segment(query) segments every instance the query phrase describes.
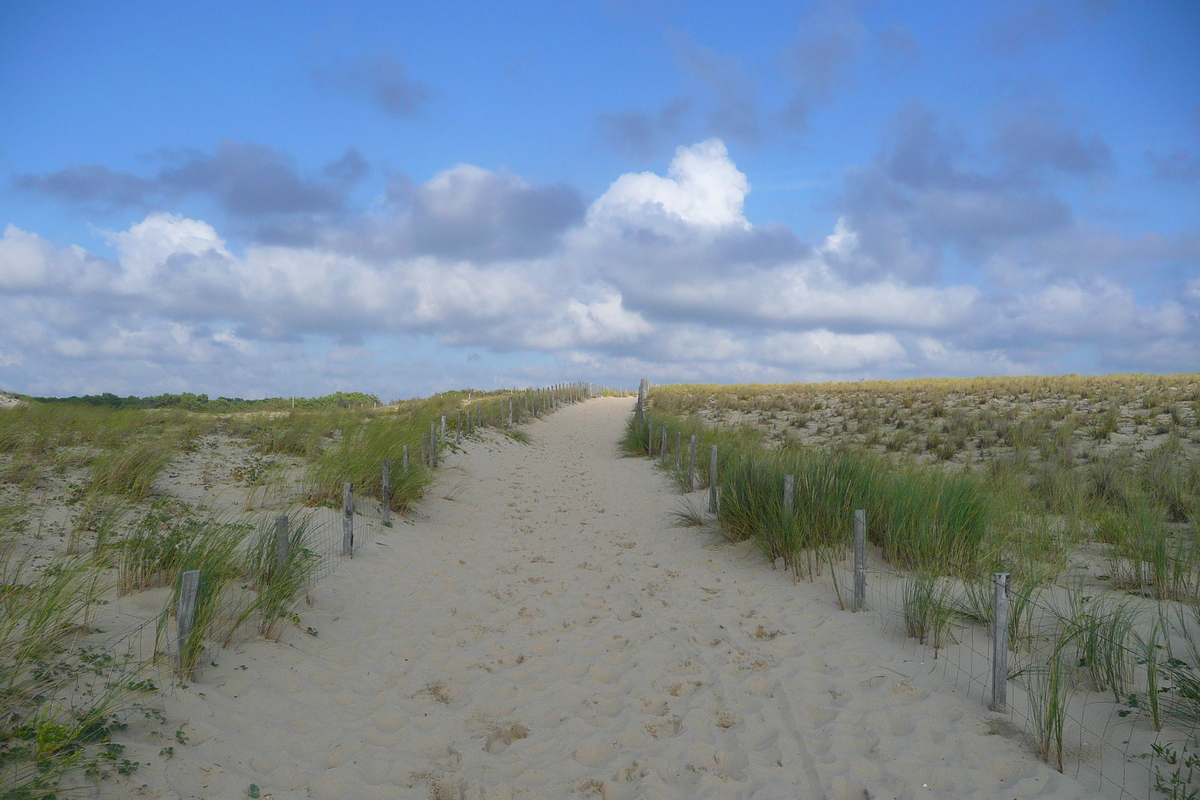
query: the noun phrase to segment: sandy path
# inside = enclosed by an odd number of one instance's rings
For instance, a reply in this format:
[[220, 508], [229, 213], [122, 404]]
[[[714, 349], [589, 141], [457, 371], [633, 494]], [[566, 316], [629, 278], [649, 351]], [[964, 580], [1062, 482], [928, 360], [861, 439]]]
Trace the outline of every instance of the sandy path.
[[668, 523], [679, 497], [645, 459], [617, 459], [614, 446], [631, 402], [608, 398], [570, 407], [528, 427], [533, 445], [491, 441], [452, 458], [421, 510], [395, 529], [371, 528], [357, 557], [321, 585], [302, 622], [320, 631], [316, 639], [293, 629], [280, 645], [257, 640], [220, 653], [194, 684], [169, 699], [167, 737], [180, 720], [189, 742], [164, 761], [153, 733], [141, 729], [143, 769], [121, 791], [146, 782], [146, 797], [245, 797], [252, 782], [273, 798], [703, 798], [1087, 797], [1090, 793], [1031, 758], [1015, 740], [990, 733], [989, 715], [974, 701], [941, 692], [911, 649], [882, 639], [868, 618], [839, 611], [828, 588], [793, 583], [746, 546], [729, 547]]

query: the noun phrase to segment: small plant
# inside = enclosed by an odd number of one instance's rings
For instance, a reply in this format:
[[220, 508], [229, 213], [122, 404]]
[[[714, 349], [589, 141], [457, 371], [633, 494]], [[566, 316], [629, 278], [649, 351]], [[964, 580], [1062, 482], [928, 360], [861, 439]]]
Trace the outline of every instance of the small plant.
[[907, 632], [910, 637], [933, 648], [937, 658], [937, 651], [947, 643], [956, 604], [951, 596], [946, 582], [934, 576], [918, 572], [911, 575], [906, 580], [903, 606]]
[[1044, 665], [1041, 668], [1025, 671], [1030, 704], [1029, 709], [1035, 740], [1035, 751], [1043, 760], [1057, 768], [1059, 772], [1063, 772], [1063, 735], [1067, 702], [1071, 688], [1070, 681], [1071, 669], [1066, 663], [1060, 642], [1053, 649]]
[[[1200, 753], [1192, 749], [1192, 742], [1187, 742], [1177, 751], [1174, 742], [1152, 744], [1153, 754], [1158, 760], [1154, 768], [1155, 778], [1154, 789], [1168, 800], [1197, 800], [1200, 796]], [[1162, 765], [1173, 768], [1165, 772]]]
[[1080, 588], [1068, 593], [1068, 610], [1062, 616], [1063, 625], [1060, 634], [1060, 649], [1070, 644], [1074, 648], [1076, 666], [1085, 670], [1097, 691], [1112, 689], [1115, 701], [1119, 701], [1132, 677], [1133, 660], [1134, 618], [1128, 601], [1109, 597], [1085, 595]]
[[704, 522], [702, 512], [689, 500], [685, 498], [677, 502], [675, 507], [670, 516], [672, 524], [676, 527], [697, 527], [702, 526]]
[[1161, 651], [1163, 647], [1159, 638], [1163, 636], [1165, 625], [1161, 618], [1155, 618], [1146, 637], [1138, 637], [1141, 650], [1141, 663], [1145, 666], [1146, 692], [1146, 705], [1155, 731], [1161, 731], [1163, 722], [1161, 695]]
[[261, 525], [246, 557], [246, 572], [255, 594], [238, 615], [230, 629], [229, 637], [254, 613], [259, 614], [259, 635], [278, 639], [286, 623], [293, 615], [294, 608], [311, 584], [321, 561], [310, 541], [311, 535], [307, 519], [301, 521], [290, 528], [283, 554], [277, 552], [279, 544], [274, 523]]

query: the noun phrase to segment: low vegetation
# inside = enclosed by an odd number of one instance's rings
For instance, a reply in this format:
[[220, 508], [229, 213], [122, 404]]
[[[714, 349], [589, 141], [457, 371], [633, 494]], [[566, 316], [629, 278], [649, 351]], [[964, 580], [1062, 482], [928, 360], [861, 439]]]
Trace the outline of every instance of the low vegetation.
[[[753, 541], [773, 563], [780, 560], [799, 578], [818, 574], [844, 559], [852, 541], [852, 510], [866, 509], [869, 540], [892, 568], [906, 572], [901, 611], [908, 633], [937, 651], [950, 643], [959, 627], [991, 621], [991, 572], [1011, 572], [1009, 643], [1017, 659], [1011, 675], [1027, 691], [1034, 749], [1061, 770], [1064, 726], [1072, 699], [1082, 692], [1109, 692], [1123, 715], [1140, 712], [1156, 732], [1169, 722], [1180, 739], [1155, 764], [1168, 797], [1200, 792], [1196, 777], [1180, 776], [1185, 764], [1197, 761], [1193, 732], [1200, 719], [1200, 432], [1200, 375], [1128, 375], [733, 386], [667, 385], [651, 389], [644, 419], [632, 418], [621, 447], [659, 460], [685, 491], [708, 486], [708, 448], [718, 445], [719, 525], [729, 539]], [[795, 486], [792, 502], [785, 501], [785, 480]]]
[[[374, 396], [342, 393], [312, 400], [278, 398], [255, 402], [190, 394], [128, 399], [107, 395], [63, 399], [10, 397], [0, 409], [0, 798], [49, 798], [71, 794], [109, 774], [130, 774], [138, 768], [113, 739], [156, 686], [140, 672], [151, 659], [167, 660], [178, 680], [192, 680], [209, 650], [252, 633], [277, 639], [299, 618], [294, 615], [322, 566], [309, 506], [341, 504], [343, 483], [353, 483], [356, 501], [375, 499], [401, 513], [417, 502], [433, 477], [434, 459], [485, 424], [524, 442], [529, 436], [512, 425], [582, 395], [581, 385], [564, 385], [554, 389], [492, 392], [461, 391], [381, 406]], [[146, 622], [156, 643], [150, 653], [117, 653], [93, 623], [96, 609], [117, 596], [170, 587], [162, 613]], [[232, 484], [245, 502], [216, 512], [199, 498], [172, 496], [171, 481], [190, 468], [202, 490]], [[183, 641], [177, 642], [174, 611], [183, 575], [191, 569], [201, 572], [193, 622]], [[384, 496], [381, 465], [391, 460], [391, 491]], [[277, 525], [279, 511], [290, 520], [284, 534]]]

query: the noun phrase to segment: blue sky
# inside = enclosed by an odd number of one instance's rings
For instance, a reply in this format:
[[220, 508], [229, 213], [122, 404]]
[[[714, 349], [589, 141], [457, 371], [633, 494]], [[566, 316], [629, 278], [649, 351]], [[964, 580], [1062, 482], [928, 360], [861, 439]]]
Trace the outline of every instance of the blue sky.
[[365, 390], [391, 398], [467, 386], [527, 385], [579, 379], [629, 386], [638, 380], [739, 382], [949, 375], [1200, 371], [1200, 5], [1180, 2], [835, 3], [742, 4], [615, 1], [505, 4], [235, 3], [4, 3], [0, 19], [0, 388], [33, 394], [198, 392], [247, 396]]

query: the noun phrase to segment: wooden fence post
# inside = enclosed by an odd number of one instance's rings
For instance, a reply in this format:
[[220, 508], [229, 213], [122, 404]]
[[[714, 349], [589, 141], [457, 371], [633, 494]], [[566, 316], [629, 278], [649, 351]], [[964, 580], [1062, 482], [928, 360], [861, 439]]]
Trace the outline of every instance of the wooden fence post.
[[186, 659], [187, 642], [194, 624], [201, 573], [199, 569], [184, 572], [181, 579], [181, 586], [177, 606], [178, 643], [180, 670], [183, 671]]
[[678, 475], [682, 468], [682, 454], [683, 450], [682, 445], [682, 432], [677, 432], [676, 461], [675, 470]]
[[696, 491], [696, 460], [698, 443], [696, 434], [692, 434], [690, 440], [688, 455], [688, 461], [687, 484], [689, 493]]
[[795, 480], [794, 475], [789, 474], [784, 476], [784, 504], [785, 510], [790, 516], [794, 509], [794, 488]]
[[353, 548], [354, 544], [353, 535], [353, 502], [352, 483], [344, 482], [343, 509], [343, 555], [353, 557]]
[[288, 527], [288, 517], [284, 515], [276, 516], [273, 578], [281, 573], [290, 554], [290, 543]]
[[446, 415], [442, 414], [440, 418], [441, 424], [440, 432], [441, 436], [440, 442], [444, 446], [446, 442], [447, 426], [447, 422]]
[[430, 427], [430, 467], [436, 470], [438, 461], [438, 445], [437, 438], [436, 423], [431, 420]]
[[644, 409], [645, 405], [646, 393], [648, 380], [643, 378], [639, 381], [638, 394], [636, 404], [636, 411], [639, 422], [644, 421], [645, 415]]
[[408, 474], [410, 463], [409, 445], [405, 444], [403, 447], [402, 466], [402, 470], [404, 474]]
[[865, 510], [854, 510], [854, 591], [852, 607], [852, 612], [858, 612], [863, 610], [865, 606], [865, 568], [866, 546], [866, 523]]
[[456, 445], [461, 443], [463, 423], [463, 410], [460, 408], [458, 412], [458, 420], [456, 428]]
[[709, 478], [710, 485], [709, 498], [709, 511], [715, 515], [718, 510], [718, 445], [711, 445], [710, 455]]
[[660, 466], [665, 467], [667, 446], [668, 426], [664, 423], [662, 431], [662, 435], [660, 445]]
[[1010, 573], [994, 573], [993, 635], [992, 686], [992, 697], [989, 709], [995, 712], [1005, 712], [1007, 705], [1009, 610]]
[[652, 417], [650, 414], [646, 414], [647, 438], [647, 454], [650, 459], [653, 455], [653, 426]]
[[382, 480], [381, 493], [382, 519], [384, 525], [391, 525], [391, 496], [390, 459], [384, 459], [382, 463]]

